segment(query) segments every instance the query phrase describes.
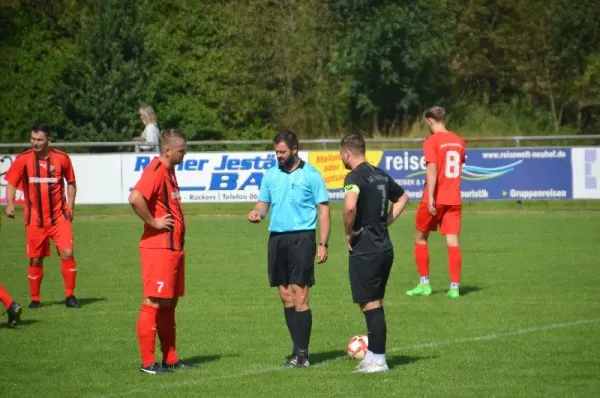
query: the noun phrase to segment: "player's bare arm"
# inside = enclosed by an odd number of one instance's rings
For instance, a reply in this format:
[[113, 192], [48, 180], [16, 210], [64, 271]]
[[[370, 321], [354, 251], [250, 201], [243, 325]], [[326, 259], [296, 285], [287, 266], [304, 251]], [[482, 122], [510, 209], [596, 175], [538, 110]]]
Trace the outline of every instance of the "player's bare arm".
[[356, 217], [357, 209], [358, 196], [358, 192], [350, 190], [345, 193], [343, 212], [343, 219], [346, 238], [347, 244], [350, 251], [352, 251], [351, 243], [353, 238], [360, 234], [361, 230], [357, 231], [353, 231], [353, 225]]
[[258, 223], [262, 221], [265, 217], [270, 205], [270, 203], [266, 202], [258, 201], [253, 209], [249, 212], [248, 216], [248, 220], [253, 223]]
[[317, 249], [318, 264], [325, 263], [328, 257], [328, 251], [326, 245], [329, 240], [331, 226], [330, 209], [328, 202], [324, 202], [317, 205], [319, 221], [319, 234], [320, 238], [319, 245]]
[[153, 218], [148, 207], [147, 201], [142, 194], [135, 190], [133, 190], [129, 197], [129, 202], [136, 213], [145, 223], [149, 225], [153, 228], [159, 230], [172, 230], [174, 223], [174, 221], [171, 215], [169, 214], [159, 218]]
[[437, 180], [438, 169], [437, 168], [437, 164], [431, 162], [427, 163], [426, 170], [426, 179], [428, 199], [428, 204], [429, 210], [432, 215], [436, 215], [435, 198], [435, 191]]
[[409, 200], [407, 193], [405, 192], [397, 201], [392, 204], [391, 210], [388, 214], [387, 225], [389, 226], [394, 223], [395, 220], [401, 215], [405, 208]]
[[10, 218], [14, 218], [14, 209], [15, 211], [14, 201], [16, 194], [17, 190], [15, 186], [9, 183], [7, 184], [6, 195], [6, 199], [7, 203], [5, 211], [6, 211], [6, 215]]
[[69, 208], [69, 209], [71, 216], [71, 221], [73, 221], [74, 217], [75, 200], [77, 191], [76, 183], [73, 181], [73, 182], [68, 184], [67, 191], [67, 201]]

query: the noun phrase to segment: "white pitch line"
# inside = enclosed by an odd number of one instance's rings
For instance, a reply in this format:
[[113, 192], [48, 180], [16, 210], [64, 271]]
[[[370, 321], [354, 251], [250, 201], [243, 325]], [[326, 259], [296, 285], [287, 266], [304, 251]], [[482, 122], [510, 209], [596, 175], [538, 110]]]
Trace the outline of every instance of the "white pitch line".
[[[594, 318], [590, 319], [586, 319], [564, 323], [557, 323], [539, 327], [520, 329], [514, 331], [502, 333], [494, 333], [480, 336], [450, 340], [444, 340], [440, 341], [393, 348], [386, 350], [386, 353], [389, 353], [422, 349], [429, 348], [435, 348], [452, 345], [474, 342], [486, 341], [498, 339], [506, 337], [513, 337], [527, 334], [553, 330], [587, 324], [596, 323], [600, 322], [600, 318]], [[340, 360], [348, 358], [344, 355], [316, 364], [314, 367], [324, 366], [327, 362]]]
[[[548, 331], [600, 322], [600, 318], [592, 318], [590, 319], [583, 319], [571, 322], [557, 323], [536, 327], [520, 329], [502, 333], [495, 333], [467, 338], [463, 338], [450, 340], [444, 340], [406, 346], [392, 348], [387, 350], [387, 353], [406, 351], [411, 351], [430, 348], [437, 348], [445, 346], [476, 342], [488, 341], [498, 339]], [[185, 386], [196, 385], [205, 383], [206, 381], [239, 378], [247, 376], [258, 375], [279, 372], [287, 369], [281, 366], [266, 365], [246, 370], [239, 373], [219, 376], [202, 375], [196, 380], [187, 380], [177, 384], [166, 383], [149, 386], [153, 391], [159, 389], [172, 389]], [[149, 390], [143, 389], [138, 389], [120, 393], [101, 395], [97, 395], [97, 397], [113, 397], [146, 392]], [[326, 360], [312, 366], [310, 368], [319, 368], [325, 366], [331, 362], [349, 358], [346, 354], [332, 359]]]

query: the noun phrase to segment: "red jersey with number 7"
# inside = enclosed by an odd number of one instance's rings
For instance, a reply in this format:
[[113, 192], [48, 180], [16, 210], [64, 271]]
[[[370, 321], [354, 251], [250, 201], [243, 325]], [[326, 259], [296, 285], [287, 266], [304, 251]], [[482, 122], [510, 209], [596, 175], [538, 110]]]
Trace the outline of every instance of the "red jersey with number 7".
[[166, 249], [182, 251], [184, 246], [185, 226], [184, 214], [181, 205], [181, 201], [180, 192], [174, 170], [160, 161], [156, 156], [145, 169], [140, 179], [132, 189], [137, 191], [146, 199], [150, 213], [155, 218], [159, 218], [169, 214], [172, 216], [174, 223], [172, 230], [166, 230], [158, 231], [146, 224], [144, 226], [144, 231], [139, 246], [140, 248], [159, 249]]
[[[439, 132], [429, 136], [423, 143], [424, 156], [426, 163], [435, 163], [437, 166], [437, 178], [434, 196], [436, 205], [461, 205], [461, 193], [460, 184], [462, 176], [462, 169], [465, 162], [465, 154], [466, 148], [465, 141], [459, 136], [452, 132]], [[428, 194], [427, 187], [425, 184], [422, 200], [423, 203], [428, 203]]]

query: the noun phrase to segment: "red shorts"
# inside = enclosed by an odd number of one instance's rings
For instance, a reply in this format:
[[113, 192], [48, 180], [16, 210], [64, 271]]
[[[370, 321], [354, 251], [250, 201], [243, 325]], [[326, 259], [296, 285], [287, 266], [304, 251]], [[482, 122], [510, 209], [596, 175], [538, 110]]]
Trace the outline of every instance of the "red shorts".
[[164, 298], [168, 299], [184, 296], [185, 262], [185, 256], [184, 251], [180, 251], [165, 249], [139, 248], [140, 254], [142, 273], [143, 294], [145, 298], [149, 297]]
[[26, 254], [28, 258], [41, 258], [50, 256], [50, 240], [52, 240], [58, 250], [73, 250], [73, 234], [71, 222], [65, 219], [60, 219], [55, 225], [51, 225], [40, 227], [36, 225], [26, 225]]
[[423, 232], [436, 231], [439, 224], [440, 228], [440, 233], [443, 235], [456, 235], [460, 234], [462, 214], [462, 205], [436, 205], [437, 215], [433, 216], [428, 209], [428, 204], [421, 202], [417, 210], [415, 226], [417, 230]]

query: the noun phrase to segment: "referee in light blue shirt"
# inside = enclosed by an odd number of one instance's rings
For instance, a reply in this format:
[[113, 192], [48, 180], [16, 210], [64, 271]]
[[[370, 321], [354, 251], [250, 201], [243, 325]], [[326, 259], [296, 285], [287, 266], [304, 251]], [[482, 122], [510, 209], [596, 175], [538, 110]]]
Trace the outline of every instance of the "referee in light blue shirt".
[[[327, 252], [330, 229], [330, 212], [328, 202], [328, 193], [323, 179], [318, 170], [298, 157], [299, 144], [297, 136], [292, 131], [282, 131], [275, 136], [273, 142], [279, 166], [270, 168], [263, 176], [258, 201], [254, 208], [248, 215], [248, 221], [255, 223], [261, 222], [270, 206], [270, 216], [268, 254], [268, 270], [270, 285], [279, 289], [279, 294], [283, 304], [285, 317], [294, 347], [284, 366], [302, 368], [311, 365], [308, 350], [312, 326], [312, 313], [309, 306], [309, 288], [315, 284], [314, 269], [315, 252], [318, 258], [318, 263], [324, 263], [327, 259]], [[319, 218], [320, 236], [318, 246], [316, 240], [317, 217]]]

